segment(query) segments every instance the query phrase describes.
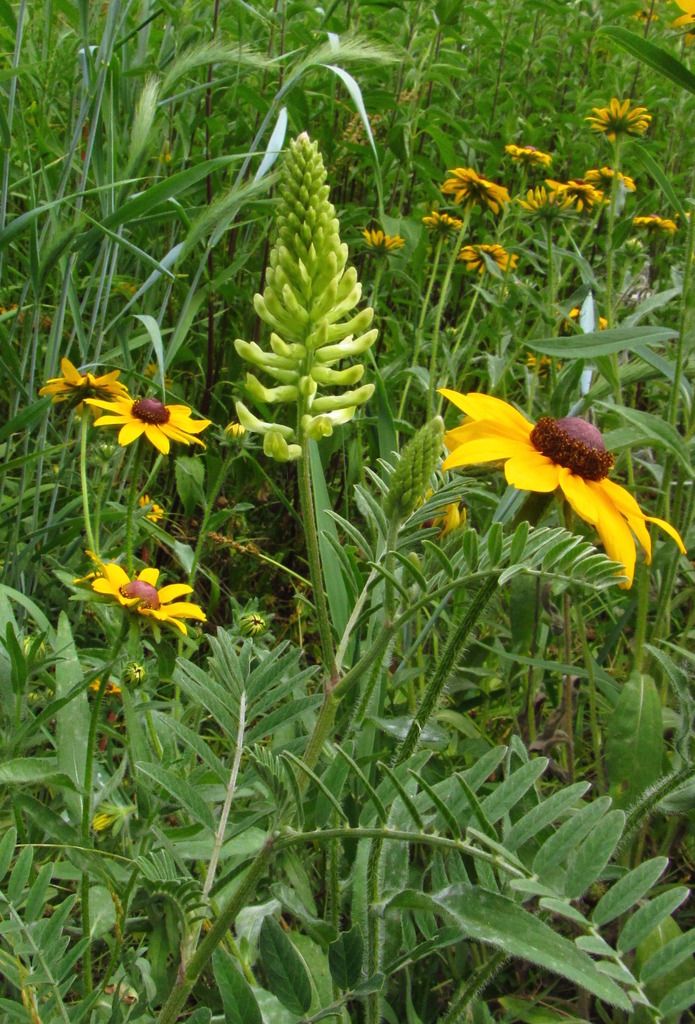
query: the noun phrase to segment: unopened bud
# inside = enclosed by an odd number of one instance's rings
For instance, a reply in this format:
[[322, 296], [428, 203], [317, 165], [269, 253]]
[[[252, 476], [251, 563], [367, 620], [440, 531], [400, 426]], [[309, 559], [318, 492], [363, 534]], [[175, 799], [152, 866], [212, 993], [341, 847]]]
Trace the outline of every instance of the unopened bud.
[[431, 476], [437, 466], [442, 450], [444, 431], [444, 424], [442, 418], [437, 416], [419, 430], [404, 448], [399, 461], [391, 477], [389, 490], [385, 500], [385, 509], [387, 516], [401, 520], [407, 518], [415, 509], [421, 501], [427, 490]]

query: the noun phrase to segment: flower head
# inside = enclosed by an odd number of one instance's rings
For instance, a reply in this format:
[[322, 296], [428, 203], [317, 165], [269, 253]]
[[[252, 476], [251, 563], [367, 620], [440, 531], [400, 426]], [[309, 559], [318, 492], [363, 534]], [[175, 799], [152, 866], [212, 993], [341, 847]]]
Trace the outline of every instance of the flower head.
[[207, 617], [199, 606], [188, 602], [182, 602], [177, 599], [193, 592], [191, 586], [179, 583], [166, 585], [158, 589], [156, 585], [159, 577], [159, 570], [149, 567], [140, 571], [135, 579], [131, 579], [119, 563], [110, 562], [102, 564], [102, 574], [92, 581], [91, 587], [94, 592], [116, 601], [120, 606], [129, 611], [152, 619], [155, 625], [162, 623], [170, 625], [186, 636], [187, 630], [181, 619], [193, 619], [205, 622]]
[[441, 213], [436, 210], [432, 210], [430, 214], [423, 217], [422, 220], [426, 227], [435, 234], [447, 236], [462, 229], [463, 223], [461, 219], [450, 215], [446, 213]]
[[546, 178], [546, 184], [576, 205], [576, 209], [580, 212], [585, 209], [590, 212], [594, 205], [603, 202], [604, 197], [603, 192], [590, 183], [582, 179], [571, 179], [567, 182], [561, 182]]
[[637, 136], [644, 135], [651, 121], [651, 116], [645, 107], [633, 106], [630, 99], [620, 100], [614, 97], [606, 107], [593, 107], [593, 114], [585, 118], [590, 124], [592, 130], [606, 135], [611, 142], [615, 142], [616, 138], [626, 135]]
[[246, 428], [239, 421], [231, 421], [224, 429], [224, 433], [236, 440], [240, 440], [247, 432]]
[[512, 144], [505, 145], [505, 151], [511, 158], [516, 163], [526, 166], [534, 166], [549, 167], [552, 162], [552, 155], [544, 152], [531, 145], [519, 146]]
[[555, 418], [543, 417], [535, 425], [508, 403], [493, 397], [477, 393], [463, 394], [443, 388], [441, 393], [465, 413], [469, 419], [444, 435], [450, 453], [443, 465], [444, 470], [490, 462], [503, 461], [507, 482], [522, 490], [550, 493], [559, 488], [576, 514], [596, 528], [609, 557], [623, 566], [626, 582], [620, 586], [631, 587], [636, 557], [635, 536], [645, 551], [647, 562], [651, 560], [651, 542], [646, 523], [654, 523], [671, 536], [683, 554], [686, 549], [678, 532], [666, 521], [645, 515], [630, 493], [607, 478], [615, 459], [606, 449], [600, 433], [592, 424], [578, 417]]
[[499, 213], [502, 207], [510, 201], [509, 193], [506, 187], [496, 184], [481, 176], [473, 168], [456, 168], [447, 172], [453, 176], [447, 179], [441, 187], [442, 194], [453, 196], [456, 203], [461, 203], [468, 208], [479, 205], [486, 206], [495, 214]]
[[362, 232], [367, 247], [372, 250], [382, 252], [391, 252], [396, 251], [404, 247], [405, 241], [401, 236], [397, 235], [392, 236], [384, 233], [381, 229], [364, 229]]
[[677, 230], [677, 225], [675, 221], [671, 219], [661, 217], [655, 214], [634, 217], [632, 221], [634, 226], [645, 230], [652, 233], [663, 233], [673, 235]]
[[51, 395], [53, 403], [73, 401], [79, 408], [85, 399], [128, 398], [128, 391], [125, 385], [118, 381], [121, 371], [117, 370], [100, 376], [93, 375], [90, 371], [84, 374], [80, 373], [68, 358], [64, 357], [61, 360], [61, 370], [62, 376], [50, 379], [39, 390], [40, 396]]
[[574, 209], [574, 198], [561, 190], [555, 189], [549, 191], [543, 186], [539, 186], [533, 189], [528, 190], [525, 200], [520, 198], [517, 200], [521, 207], [529, 213], [548, 221], [554, 220], [564, 213]]
[[501, 271], [506, 272], [515, 268], [518, 262], [518, 256], [508, 252], [500, 244], [485, 244], [469, 245], [462, 248], [459, 253], [457, 259], [465, 263], [467, 269], [482, 274], [488, 270], [488, 265], [486, 261], [486, 257], [499, 267]]
[[[688, 11], [683, 15], [679, 17], [672, 22], [672, 27], [685, 29], [682, 39], [686, 46], [695, 45], [695, 5], [693, 5], [693, 9]], [[688, 10], [687, 9], [681, 4], [684, 10]]]
[[150, 499], [149, 495], [145, 494], [139, 498], [138, 503], [141, 508], [149, 510], [145, 513], [145, 518], [154, 523], [161, 521], [165, 515], [165, 511], [163, 507]]
[[[591, 169], [586, 171], [583, 180], [595, 186], [600, 186], [606, 190], [610, 190], [615, 173], [613, 169], [607, 166], [604, 166], [599, 169]], [[636, 184], [633, 178], [618, 171], [618, 181], [622, 183], [626, 191], [631, 192], [636, 192]]]
[[190, 415], [192, 409], [183, 405], [166, 405], [154, 398], [142, 398], [134, 399], [128, 396], [109, 402], [98, 399], [87, 399], [87, 404], [106, 410], [109, 415], [101, 415], [95, 422], [95, 426], [108, 426], [119, 425], [121, 429], [118, 436], [119, 445], [126, 446], [144, 434], [148, 441], [163, 454], [169, 454], [171, 440], [187, 444], [193, 443], [206, 447], [196, 435], [208, 427], [212, 421], [206, 420], [193, 420]]
[[[580, 307], [573, 307], [568, 314], [568, 318], [563, 323], [561, 329], [561, 333], [574, 334], [579, 323], [581, 312]], [[602, 316], [598, 316], [598, 330], [605, 330], [608, 326], [608, 319]]]

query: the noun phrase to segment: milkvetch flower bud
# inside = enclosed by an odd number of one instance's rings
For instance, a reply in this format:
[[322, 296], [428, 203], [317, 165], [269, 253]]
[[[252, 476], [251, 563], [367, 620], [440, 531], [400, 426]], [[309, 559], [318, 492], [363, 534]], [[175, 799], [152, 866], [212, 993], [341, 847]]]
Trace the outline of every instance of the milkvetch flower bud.
[[270, 327], [269, 348], [237, 338], [235, 346], [239, 356], [273, 380], [269, 387], [252, 372], [246, 375], [246, 396], [256, 403], [296, 407], [289, 411], [290, 423], [268, 422], [255, 416], [244, 402], [237, 402], [237, 415], [244, 428], [264, 434], [264, 453], [283, 462], [301, 456], [304, 441], [330, 435], [336, 425], [350, 421], [357, 408], [371, 397], [375, 386], [368, 384], [346, 391], [332, 389], [358, 385], [365, 372], [361, 364], [339, 369], [333, 367], [342, 359], [362, 355], [374, 342], [378, 332], [370, 327], [374, 313], [370, 307], [353, 314], [363, 292], [355, 269], [347, 266], [348, 249], [340, 240], [339, 224], [329, 197], [324, 163], [316, 145], [304, 132], [289, 145], [279, 186], [275, 242], [270, 254], [263, 295], [254, 296], [254, 308], [261, 319]]
[[386, 496], [384, 507], [387, 515], [392, 518], [404, 519], [412, 513], [421, 501], [428, 488], [430, 478], [436, 467], [442, 451], [444, 432], [444, 422], [438, 415], [422, 427], [405, 446], [400, 459], [391, 477], [389, 490]]

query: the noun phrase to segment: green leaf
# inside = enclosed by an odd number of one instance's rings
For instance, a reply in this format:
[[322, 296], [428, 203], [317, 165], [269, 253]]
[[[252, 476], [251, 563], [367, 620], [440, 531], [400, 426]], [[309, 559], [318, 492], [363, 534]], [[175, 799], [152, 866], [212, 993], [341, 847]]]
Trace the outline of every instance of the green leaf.
[[[56, 711], [57, 767], [71, 778], [77, 790], [82, 788], [85, 765], [85, 740], [89, 727], [89, 714], [87, 690], [79, 687], [84, 675], [73, 639], [69, 620], [65, 612], [60, 612], [54, 646], [56, 656], [55, 671], [55, 695], [58, 700], [71, 697]], [[76, 793], [66, 792], [63, 797], [72, 822], [80, 821], [82, 809], [82, 798]]]
[[585, 840], [575, 851], [569, 861], [564, 890], [566, 896], [572, 899], [578, 899], [600, 875], [616, 848], [622, 834], [625, 822], [625, 814], [617, 809], [608, 813], [596, 826]]
[[233, 959], [225, 950], [218, 948], [213, 955], [212, 962], [215, 981], [222, 1000], [225, 1018], [225, 1024], [263, 1024], [262, 1016], [255, 997], [249, 985], [234, 963]]
[[659, 1010], [664, 1017], [680, 1014], [691, 1007], [695, 1002], [695, 979], [690, 979], [676, 986], [668, 994], [662, 1001], [659, 1006]]
[[526, 763], [501, 783], [496, 786], [493, 792], [482, 801], [481, 808], [488, 821], [493, 824], [497, 822], [515, 806], [543, 773], [548, 765], [548, 758], [539, 757]]
[[308, 972], [303, 960], [274, 917], [269, 916], [264, 919], [259, 938], [259, 950], [260, 958], [270, 991], [274, 994], [287, 1009], [296, 1014], [306, 1014], [311, 1006], [312, 998], [311, 983]]
[[611, 793], [617, 806], [626, 807], [659, 778], [664, 754], [663, 728], [660, 698], [653, 678], [642, 674], [633, 674], [624, 686], [607, 725], [605, 755]]
[[135, 318], [139, 320], [145, 327], [150, 338], [157, 362], [159, 373], [159, 380], [161, 391], [161, 400], [165, 401], [166, 390], [165, 375], [165, 362], [162, 337], [160, 327], [154, 317], [144, 314], [135, 314]]
[[315, 441], [309, 441], [309, 448], [314, 506], [319, 537], [319, 543], [324, 583], [332, 620], [338, 635], [343, 634], [350, 613], [348, 596], [343, 577], [341, 572], [330, 571], [330, 567], [334, 563], [335, 557], [327, 536], [332, 536], [336, 543], [340, 543], [335, 522], [328, 513], [333, 508], [328, 491], [318, 446]]
[[178, 456], [175, 463], [175, 473], [177, 490], [185, 511], [186, 515], [190, 516], [197, 505], [204, 506], [206, 500], [204, 490], [205, 467], [202, 459], [191, 456]]
[[608, 923], [624, 913], [637, 903], [660, 877], [668, 863], [668, 859], [664, 857], [657, 857], [642, 863], [619, 880], [602, 896], [591, 915], [591, 919], [594, 925], [600, 927]]
[[618, 939], [617, 948], [619, 952], [624, 953], [629, 951], [639, 944], [667, 917], [688, 898], [689, 894], [688, 888], [681, 886], [666, 891], [644, 905], [632, 915], [623, 928]]
[[608, 810], [611, 802], [608, 797], [603, 797], [585, 805], [566, 821], [546, 840], [538, 851], [533, 862], [533, 872], [543, 882], [548, 874], [554, 874], [564, 863], [572, 851], [596, 825], [598, 821]]
[[641, 62], [649, 65], [662, 75], [688, 91], [695, 93], [695, 75], [669, 53], [640, 36], [623, 28], [614, 26], [606, 26], [598, 30], [600, 34], [605, 35], [623, 49], [635, 57]]
[[350, 989], [354, 987], [361, 975], [364, 946], [361, 929], [356, 925], [348, 931], [340, 933], [337, 939], [329, 945], [328, 956], [330, 970], [333, 980], [338, 987], [344, 990]]
[[0, 841], [0, 881], [3, 879], [9, 868], [14, 852], [17, 836], [17, 829], [13, 826], [8, 828]]
[[562, 790], [558, 791], [531, 810], [516, 822], [505, 837], [505, 846], [511, 851], [518, 849], [550, 824], [566, 814], [577, 803], [590, 787], [589, 782], [578, 782]]
[[616, 413], [636, 428], [637, 436], [641, 445], [652, 443], [665, 449], [679, 461], [687, 473], [692, 474], [692, 468], [687, 447], [678, 431], [660, 417], [643, 411], [604, 403], [595, 403]]
[[592, 960], [571, 942], [508, 898], [473, 886], [459, 893], [447, 891], [433, 897], [433, 902], [453, 917], [474, 940], [490, 944], [513, 956], [537, 965], [571, 981], [608, 1003], [627, 1010], [631, 1008], [630, 1000], [614, 982], [601, 974]]
[[678, 336], [678, 331], [669, 328], [646, 326], [642, 327], [622, 327], [570, 337], [556, 337], [525, 340], [526, 347], [544, 354], [565, 359], [592, 358], [634, 348], [636, 344], [643, 345], [661, 344]]
[[644, 146], [635, 142], [626, 149], [626, 155], [629, 155], [629, 160], [640, 164], [654, 180], [662, 191], [672, 206], [686, 223], [686, 212], [684, 207], [663, 170], [651, 154]]
[[51, 759], [38, 757], [29, 758], [15, 758], [0, 765], [0, 785], [22, 785], [26, 784], [53, 785], [61, 786], [74, 791], [76, 787], [73, 782], [65, 773], [60, 771], [55, 761]]
[[639, 973], [640, 982], [647, 983], [656, 980], [669, 973], [681, 963], [690, 959], [695, 952], [695, 928], [670, 940], [649, 957]]
[[204, 826], [214, 833], [216, 829], [215, 820], [208, 806], [194, 786], [171, 771], [154, 763], [141, 761], [136, 763], [137, 772], [146, 775], [167, 791], [177, 804], [179, 808], [188, 812], [194, 821]]

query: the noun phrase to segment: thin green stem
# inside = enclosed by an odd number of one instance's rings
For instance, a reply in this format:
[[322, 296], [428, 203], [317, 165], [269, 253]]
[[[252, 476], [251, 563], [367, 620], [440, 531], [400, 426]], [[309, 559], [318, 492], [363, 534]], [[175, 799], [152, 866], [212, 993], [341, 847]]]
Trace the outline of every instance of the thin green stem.
[[[411, 362], [411, 366], [417, 366], [424, 334], [424, 327], [434, 284], [438, 270], [445, 236], [441, 234], [437, 240], [433, 257], [431, 270], [415, 332], [415, 342]], [[412, 378], [410, 374], [406, 380], [398, 409], [397, 419], [402, 419]]]
[[491, 955], [489, 959], [473, 971], [471, 975], [463, 981], [453, 998], [445, 1015], [439, 1020], [438, 1024], [464, 1024], [468, 1019], [468, 1007], [471, 1002], [494, 976], [507, 959], [507, 953], [498, 951]]
[[312, 489], [309, 441], [304, 440], [302, 456], [299, 461], [299, 493], [301, 514], [305, 536], [312, 589], [317, 616], [317, 622], [324, 666], [327, 676], [325, 692], [329, 692], [331, 680], [335, 681], [335, 650], [329, 611], [323, 581], [317, 524]]
[[693, 265], [695, 258], [695, 208], [689, 218], [685, 261], [683, 275], [680, 317], [678, 338], [676, 342], [674, 378], [670, 395], [667, 419], [674, 427], [677, 423], [680, 400], [681, 381], [683, 376], [685, 359], [685, 345], [689, 316], [693, 314], [690, 308], [691, 298], [691, 289], [693, 285]]
[[134, 522], [136, 511], [138, 492], [138, 483], [140, 467], [142, 456], [142, 442], [140, 439], [135, 442], [136, 448], [132, 465], [126, 517], [126, 528], [125, 547], [127, 571], [131, 576], [134, 570]]
[[179, 975], [157, 1018], [157, 1024], [175, 1024], [190, 992], [218, 946], [225, 938], [239, 913], [256, 892], [257, 885], [264, 873], [276, 845], [276, 836], [272, 833], [266, 839], [262, 847], [255, 857], [243, 880], [226, 904], [183, 971]]
[[408, 732], [393, 760], [393, 764], [399, 764], [406, 760], [417, 746], [422, 732], [434, 711], [458, 658], [462, 653], [471, 633], [488, 602], [497, 589], [497, 575], [491, 575], [485, 580], [458, 624], [453, 627], [443, 653], [435, 669], [429, 684]]
[[457, 237], [447, 264], [436, 310], [432, 339], [429, 374], [427, 410], [426, 419], [430, 420], [433, 415], [439, 340], [444, 308], [447, 300], [453, 269], [458, 258], [462, 241], [467, 233], [470, 217], [470, 206], [465, 211], [462, 225]]
[[81, 412], [80, 435], [80, 479], [83, 511], [84, 525], [88, 548], [98, 556], [98, 551], [92, 527], [90, 512], [87, 473], [87, 443], [88, 429], [91, 418], [90, 412], [85, 406]]

